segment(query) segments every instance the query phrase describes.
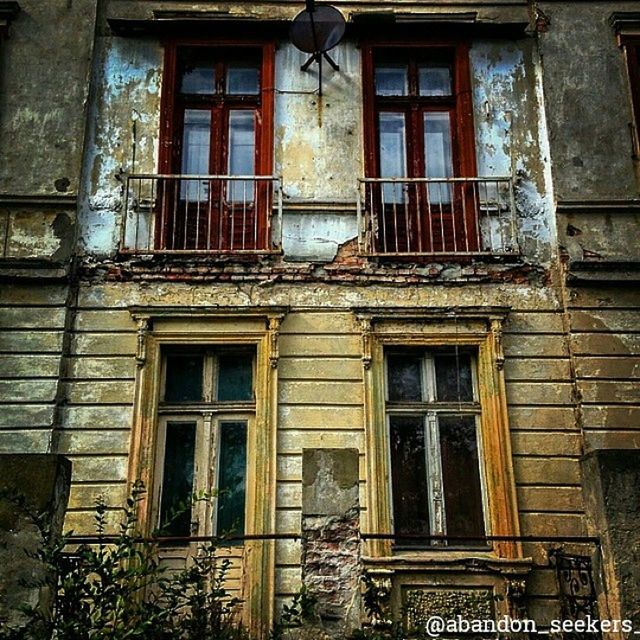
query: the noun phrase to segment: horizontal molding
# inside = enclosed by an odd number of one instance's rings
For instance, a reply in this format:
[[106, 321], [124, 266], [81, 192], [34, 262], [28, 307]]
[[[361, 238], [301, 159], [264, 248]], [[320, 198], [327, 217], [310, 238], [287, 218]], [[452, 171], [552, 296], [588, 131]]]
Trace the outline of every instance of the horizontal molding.
[[0, 207], [7, 206], [51, 207], [58, 207], [62, 206], [71, 207], [75, 207], [78, 199], [76, 195], [32, 194], [0, 194]]
[[616, 33], [623, 33], [628, 30], [632, 30], [635, 31], [640, 30], [640, 11], [633, 11], [629, 12], [621, 11], [614, 11], [609, 18], [609, 23], [614, 29]]
[[604, 286], [609, 285], [621, 285], [628, 284], [634, 287], [640, 280], [640, 261], [614, 261], [600, 260], [598, 261], [575, 261], [570, 263], [567, 275], [567, 282], [571, 284], [596, 284]]
[[628, 199], [600, 199], [578, 200], [559, 200], [556, 205], [557, 213], [564, 214], [578, 213], [593, 214], [622, 213], [636, 214], [640, 213], [640, 199], [630, 198]]

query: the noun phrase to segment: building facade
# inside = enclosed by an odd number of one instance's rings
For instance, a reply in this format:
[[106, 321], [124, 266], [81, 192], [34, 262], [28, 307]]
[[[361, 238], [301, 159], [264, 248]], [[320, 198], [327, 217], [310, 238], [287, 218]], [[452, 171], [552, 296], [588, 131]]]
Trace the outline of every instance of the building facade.
[[[637, 218], [639, 209], [640, 17], [632, 2], [334, 3], [346, 20], [346, 34], [320, 66], [292, 44], [288, 31], [301, 3], [196, 3], [132, 0], [1, 3], [0, 204], [3, 224], [0, 446], [5, 453], [61, 453], [73, 462], [67, 528], [90, 534], [95, 498], [105, 495], [115, 523], [132, 483], [142, 479], [147, 490], [140, 517], [148, 533], [160, 527], [176, 541], [163, 549], [168, 562], [181, 562], [191, 549], [187, 537], [231, 534], [241, 539], [224, 550], [235, 562], [228, 588], [243, 599], [245, 622], [262, 634], [303, 583], [316, 592], [327, 624], [361, 621], [356, 595], [362, 571], [390, 589], [390, 609], [405, 612], [408, 626], [436, 613], [473, 617], [528, 616], [542, 628], [567, 615], [576, 596], [604, 617], [629, 617], [637, 604], [637, 570], [628, 551], [635, 519], [638, 428]], [[176, 507], [195, 492], [216, 495], [177, 514]], [[591, 576], [575, 594], [562, 577]], [[607, 496], [625, 493], [630, 497], [617, 507]]]

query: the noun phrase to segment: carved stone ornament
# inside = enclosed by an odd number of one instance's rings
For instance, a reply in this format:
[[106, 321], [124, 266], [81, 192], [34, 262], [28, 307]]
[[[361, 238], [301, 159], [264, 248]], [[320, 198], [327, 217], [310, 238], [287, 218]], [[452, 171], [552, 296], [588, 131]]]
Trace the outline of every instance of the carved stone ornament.
[[279, 334], [282, 316], [275, 316], [273, 317], [269, 317], [268, 322], [269, 348], [269, 360], [271, 368], [275, 369], [278, 367], [279, 357]]
[[146, 364], [147, 346], [147, 338], [150, 326], [150, 317], [137, 317], [137, 324], [138, 327], [137, 332], [136, 357], [137, 367], [142, 367]]
[[361, 317], [360, 319], [362, 334], [362, 361], [365, 370], [369, 370], [372, 362], [372, 325], [371, 318], [367, 317]]

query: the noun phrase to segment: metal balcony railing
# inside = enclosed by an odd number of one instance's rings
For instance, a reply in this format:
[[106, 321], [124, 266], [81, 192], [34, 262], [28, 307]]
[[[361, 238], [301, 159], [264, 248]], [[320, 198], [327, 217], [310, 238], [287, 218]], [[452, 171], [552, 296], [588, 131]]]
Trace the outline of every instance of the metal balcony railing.
[[157, 174], [129, 174], [124, 181], [124, 205], [119, 252], [126, 254], [185, 254], [190, 255], [207, 254], [266, 254], [279, 252], [281, 244], [282, 212], [282, 192], [280, 179], [272, 176], [190, 175]]
[[477, 177], [471, 178], [368, 178], [359, 180], [358, 201], [358, 221], [360, 250], [363, 255], [384, 257], [421, 256], [492, 256], [517, 254], [516, 211], [512, 178], [507, 177]]

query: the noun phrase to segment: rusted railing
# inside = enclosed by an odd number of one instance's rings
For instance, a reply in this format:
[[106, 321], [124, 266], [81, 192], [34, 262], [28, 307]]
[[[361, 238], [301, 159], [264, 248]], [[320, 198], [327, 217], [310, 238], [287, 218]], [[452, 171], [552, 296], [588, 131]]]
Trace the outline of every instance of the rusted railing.
[[127, 254], [267, 254], [279, 251], [282, 213], [282, 192], [280, 179], [273, 176], [188, 175], [161, 174], [129, 174], [124, 181], [124, 205], [119, 252]]
[[396, 257], [407, 256], [439, 256], [513, 255], [518, 253], [515, 200], [512, 180], [508, 177], [480, 177], [474, 178], [361, 178], [358, 193], [358, 221], [360, 250], [363, 255]]

